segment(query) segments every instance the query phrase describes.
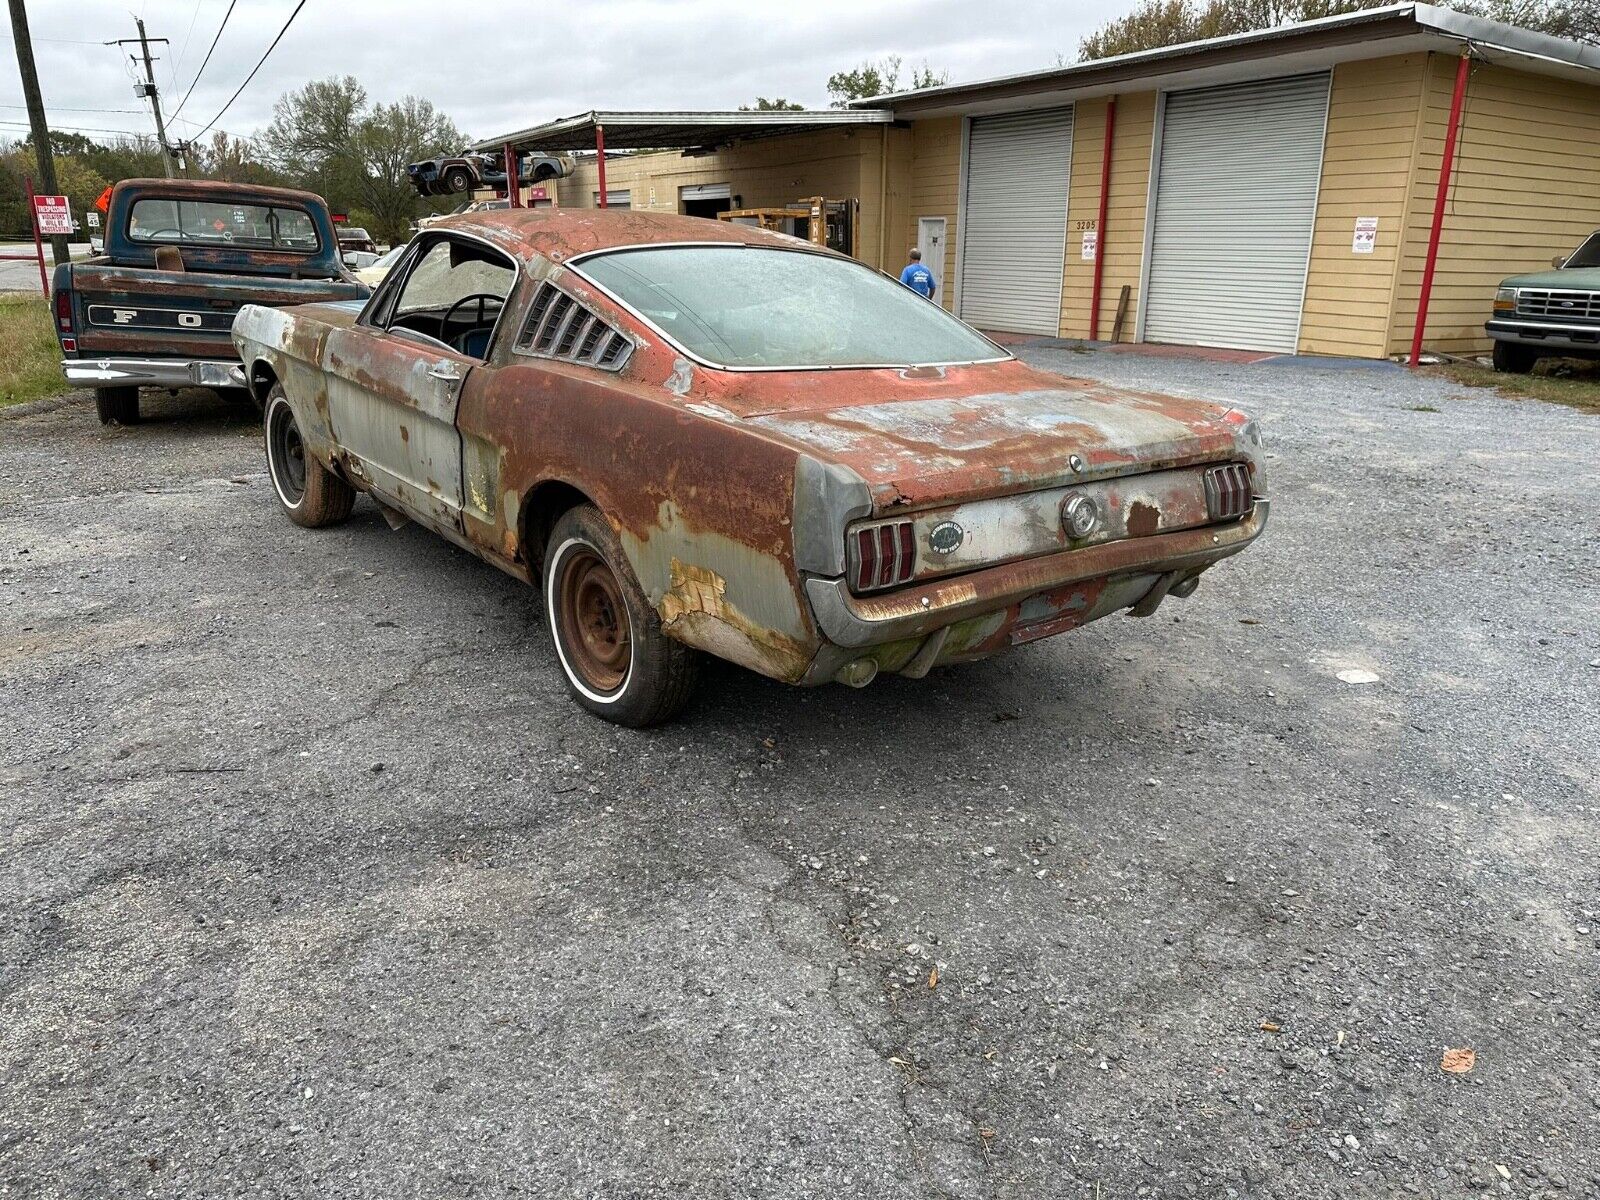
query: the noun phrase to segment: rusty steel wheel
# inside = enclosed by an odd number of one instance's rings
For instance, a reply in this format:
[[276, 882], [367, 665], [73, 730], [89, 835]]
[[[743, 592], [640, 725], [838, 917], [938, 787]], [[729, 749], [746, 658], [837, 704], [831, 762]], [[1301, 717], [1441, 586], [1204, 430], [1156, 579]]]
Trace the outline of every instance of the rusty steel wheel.
[[280, 503], [290, 520], [304, 527], [313, 528], [334, 524], [345, 519], [352, 509], [356, 494], [349, 484], [322, 464], [305, 446], [294, 410], [280, 384], [274, 384], [268, 395], [263, 425], [269, 474]]
[[595, 692], [611, 693], [620, 688], [626, 678], [632, 655], [631, 629], [627, 609], [615, 576], [598, 554], [584, 546], [564, 557], [558, 588], [560, 605], [557, 617], [573, 659], [572, 666]]
[[698, 653], [662, 632], [659, 616], [646, 597], [613, 530], [595, 507], [581, 504], [560, 516], [549, 538], [544, 559], [544, 597], [547, 618], [558, 659], [574, 699], [588, 710], [618, 724], [639, 727], [660, 723], [676, 714], [688, 700], [698, 676]]

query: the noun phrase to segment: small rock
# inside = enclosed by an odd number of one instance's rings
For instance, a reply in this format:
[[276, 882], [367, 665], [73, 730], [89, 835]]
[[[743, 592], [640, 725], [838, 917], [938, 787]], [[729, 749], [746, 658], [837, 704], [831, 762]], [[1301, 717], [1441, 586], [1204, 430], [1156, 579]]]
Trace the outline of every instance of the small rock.
[[824, 861], [817, 857], [813, 857], [808, 860], [808, 865], [811, 870], [818, 871], [822, 869], [824, 865]]
[[1344, 1146], [1352, 1150], [1356, 1150], [1360, 1148], [1360, 1143], [1357, 1137], [1352, 1134], [1347, 1134], [1342, 1138]]
[[995, 847], [991, 845], [992, 846], [985, 846], [982, 852], [985, 857], [993, 858], [997, 852]]

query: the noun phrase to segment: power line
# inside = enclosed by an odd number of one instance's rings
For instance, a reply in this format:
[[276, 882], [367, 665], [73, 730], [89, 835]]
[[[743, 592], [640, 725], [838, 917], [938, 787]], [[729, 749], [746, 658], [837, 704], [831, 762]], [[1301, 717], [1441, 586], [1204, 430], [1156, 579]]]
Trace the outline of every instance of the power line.
[[[71, 107], [51, 105], [48, 109], [55, 112], [80, 112], [143, 115], [144, 110], [133, 110], [113, 108], [99, 108]], [[0, 108], [26, 108], [26, 105], [10, 104], [0, 104]]]
[[173, 112], [172, 119], [176, 120], [205, 70], [228, 22], [237, 0], [231, 0], [215, 36], [203, 60], [183, 98]]
[[209, 130], [223, 115], [248, 85], [282, 39], [305, 4], [307, 0], [300, 0], [280, 31], [254, 68], [224, 106], [200, 132], [193, 136], [197, 138]]

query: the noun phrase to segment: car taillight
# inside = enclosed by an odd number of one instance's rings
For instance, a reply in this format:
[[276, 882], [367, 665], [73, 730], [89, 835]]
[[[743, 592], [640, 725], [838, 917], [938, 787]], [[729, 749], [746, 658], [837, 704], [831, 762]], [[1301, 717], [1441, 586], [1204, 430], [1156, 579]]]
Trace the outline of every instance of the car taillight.
[[55, 292], [55, 317], [58, 333], [63, 349], [67, 351], [75, 351], [72, 296], [70, 290], [63, 288]]
[[1235, 519], [1246, 515], [1252, 507], [1253, 498], [1248, 469], [1243, 463], [1233, 463], [1209, 469], [1203, 477], [1209, 517], [1217, 521]]
[[856, 592], [876, 590], [908, 582], [914, 573], [916, 560], [914, 528], [910, 520], [879, 523], [855, 528], [848, 535], [848, 552], [851, 589]]

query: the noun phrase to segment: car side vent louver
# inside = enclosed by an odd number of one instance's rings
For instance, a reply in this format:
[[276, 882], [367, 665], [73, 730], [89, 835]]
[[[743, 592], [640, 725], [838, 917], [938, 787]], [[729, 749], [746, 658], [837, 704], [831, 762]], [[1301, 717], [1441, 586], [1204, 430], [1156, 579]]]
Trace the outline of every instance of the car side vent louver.
[[583, 305], [553, 285], [546, 283], [541, 286], [530, 307], [529, 314], [515, 347], [518, 352], [552, 358], [612, 370], [621, 369], [632, 347], [630, 340]]

